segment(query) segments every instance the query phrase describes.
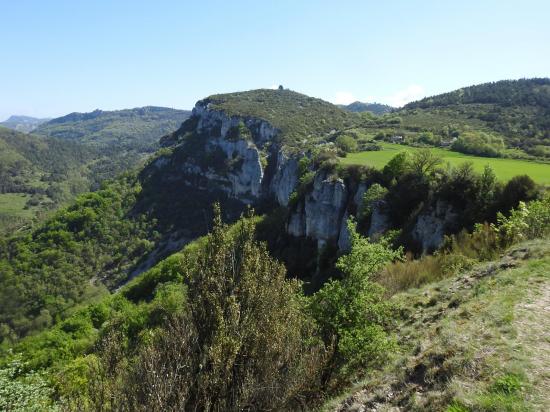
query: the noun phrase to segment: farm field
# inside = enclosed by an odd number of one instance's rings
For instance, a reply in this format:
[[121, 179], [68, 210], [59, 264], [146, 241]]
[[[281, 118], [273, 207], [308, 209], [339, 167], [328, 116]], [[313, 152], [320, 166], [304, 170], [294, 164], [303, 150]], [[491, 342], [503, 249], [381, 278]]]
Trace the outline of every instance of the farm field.
[[8, 215], [20, 217], [24, 218], [28, 218], [32, 217], [33, 213], [30, 209], [25, 210], [24, 207], [27, 201], [30, 197], [29, 195], [16, 193], [9, 193], [5, 194], [0, 194], [0, 215]]
[[[541, 163], [523, 160], [481, 157], [459, 153], [444, 149], [438, 148], [430, 149], [443, 158], [443, 161], [455, 166], [467, 162], [471, 162], [476, 171], [482, 171], [485, 165], [490, 165], [500, 180], [506, 181], [517, 175], [527, 174], [536, 182], [542, 184], [550, 184], [550, 164]], [[381, 168], [385, 165], [398, 153], [404, 151], [413, 151], [420, 150], [419, 148], [389, 143], [380, 143], [383, 149], [379, 151], [369, 151], [353, 153], [348, 153], [347, 157], [341, 159], [341, 163], [349, 165], [367, 165], [377, 168]]]

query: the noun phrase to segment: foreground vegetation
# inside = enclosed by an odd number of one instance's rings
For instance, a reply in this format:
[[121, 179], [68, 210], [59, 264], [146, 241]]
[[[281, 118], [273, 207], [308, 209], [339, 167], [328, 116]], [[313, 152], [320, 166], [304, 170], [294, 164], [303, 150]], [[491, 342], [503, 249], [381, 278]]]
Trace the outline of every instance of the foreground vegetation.
[[[514, 305], [526, 295], [517, 288], [531, 281], [545, 290], [548, 251], [544, 242], [514, 249], [497, 265], [475, 266], [520, 242], [550, 235], [550, 197], [519, 206], [509, 217], [501, 215], [496, 225], [478, 227], [474, 233], [455, 238], [443, 252], [447, 256], [446, 269], [438, 276], [451, 280], [387, 300], [377, 275], [384, 266], [394, 272], [393, 279], [412, 274], [399, 268], [403, 252], [391, 249], [386, 239], [375, 244], [357, 234], [351, 222], [352, 251], [339, 259], [337, 266], [341, 274], [310, 297], [304, 297], [296, 280], [286, 280], [284, 267], [270, 257], [264, 246], [255, 239], [254, 228], [259, 218], [246, 218], [231, 228], [222, 224], [217, 211], [213, 232], [169, 258], [118, 291], [78, 310], [51, 328], [12, 345], [3, 344], [1, 378], [5, 383], [4, 407], [16, 409], [31, 397], [46, 410], [57, 404], [69, 409], [96, 410], [189, 410], [201, 404], [205, 409], [292, 409], [319, 404], [326, 395], [344, 390], [352, 380], [405, 364], [405, 386], [391, 389], [400, 405], [418, 405], [422, 408], [443, 407], [482, 410], [502, 410], [494, 405], [520, 405], [522, 394], [530, 393], [534, 402], [544, 402], [530, 387], [536, 368], [505, 343], [498, 351], [477, 359], [476, 351], [467, 340], [449, 341], [450, 334], [423, 334], [428, 317], [438, 331], [477, 331], [475, 324], [465, 324], [463, 319], [486, 322], [491, 334], [486, 334], [476, 350], [485, 350], [494, 338], [511, 324]], [[367, 379], [374, 388], [355, 396], [355, 402], [371, 402], [360, 397], [385, 391], [382, 381]], [[507, 349], [514, 357], [502, 364], [495, 361]], [[521, 272], [501, 276], [498, 270], [517, 266]], [[414, 339], [428, 339], [418, 353]], [[452, 280], [466, 269], [470, 275]], [[392, 293], [410, 287], [405, 282]], [[474, 364], [479, 372], [467, 376]], [[449, 310], [449, 322], [439, 323], [446, 315]], [[426, 278], [414, 286], [434, 281]], [[521, 259], [533, 259], [524, 267]], [[414, 395], [419, 389], [425, 396]]]
[[373, 371], [344, 395], [326, 404], [323, 409], [328, 411], [377, 410], [437, 410], [451, 412], [482, 411], [546, 411], [550, 406], [547, 392], [549, 363], [544, 329], [548, 327], [548, 317], [544, 308], [548, 303], [548, 292], [550, 288], [550, 250], [546, 239], [521, 243], [507, 250], [502, 257], [490, 263], [477, 264], [459, 274], [424, 287], [399, 293], [390, 300], [401, 309], [395, 325], [399, 350], [395, 352], [392, 360], [381, 370]]

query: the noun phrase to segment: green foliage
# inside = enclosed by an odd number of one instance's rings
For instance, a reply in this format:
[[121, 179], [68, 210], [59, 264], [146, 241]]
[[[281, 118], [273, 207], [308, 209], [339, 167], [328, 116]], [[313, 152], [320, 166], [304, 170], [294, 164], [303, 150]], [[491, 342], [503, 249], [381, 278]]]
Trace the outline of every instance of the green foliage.
[[408, 151], [404, 151], [399, 153], [392, 157], [390, 161], [384, 166], [383, 171], [384, 175], [390, 180], [399, 178], [408, 172], [410, 161], [410, 155]]
[[502, 156], [502, 152], [505, 147], [502, 138], [487, 133], [479, 132], [469, 132], [471, 131], [462, 133], [458, 139], [452, 144], [452, 149], [458, 152], [490, 157], [497, 157]]
[[411, 172], [417, 175], [422, 176], [431, 176], [435, 174], [437, 167], [443, 163], [443, 161], [441, 157], [430, 149], [421, 149], [423, 150], [414, 151], [411, 156], [409, 162], [409, 168]]
[[27, 373], [23, 373], [21, 369], [25, 369], [19, 359], [15, 359], [0, 369], [0, 410], [18, 412], [52, 412], [60, 410], [52, 403], [51, 396], [53, 393], [53, 389], [49, 387], [47, 383], [41, 375], [31, 372]]
[[[466, 126], [479, 131], [492, 131], [503, 135], [508, 146], [519, 147], [528, 153], [546, 156], [546, 148], [550, 146], [549, 135], [550, 126], [549, 122], [550, 104], [550, 79], [545, 78], [510, 80], [482, 84], [464, 88], [448, 93], [423, 99], [406, 105], [401, 115], [406, 118], [409, 114], [418, 124], [418, 119], [430, 117], [431, 123], [435, 124], [434, 119], [452, 118], [454, 122], [459, 122]], [[486, 146], [482, 147], [477, 146], [487, 155], [495, 155], [494, 149]]]
[[320, 349], [313, 339], [314, 325], [304, 312], [304, 302], [298, 281], [285, 279], [285, 267], [270, 257], [264, 245], [255, 240], [253, 220], [248, 219], [238, 222], [235, 233], [222, 223], [219, 209], [216, 209], [213, 230], [198, 253], [185, 256], [182, 268], [188, 281], [186, 308], [181, 314], [168, 320], [163, 331], [158, 331], [151, 340], [138, 347], [134, 363], [130, 365], [119, 357], [117, 348], [122, 347], [115, 335], [110, 345], [108, 336], [101, 352], [101, 361], [94, 373], [88, 395], [92, 405], [101, 404], [105, 410], [118, 410], [123, 404], [130, 410], [242, 410], [287, 409], [316, 384], [322, 361]]
[[[89, 188], [89, 172], [85, 166], [97, 156], [93, 150], [71, 142], [64, 142], [57, 139], [42, 138], [17, 132], [0, 127], [0, 233], [5, 229], [19, 228], [33, 219], [41, 218], [43, 214], [56, 208], [79, 193]], [[22, 203], [15, 200], [23, 200]]]
[[33, 132], [36, 134], [49, 137], [54, 137], [68, 141], [78, 141], [87, 145], [109, 150], [128, 150], [139, 153], [152, 152], [157, 146], [160, 137], [177, 129], [191, 112], [160, 107], [147, 107], [114, 111], [104, 111], [98, 110], [88, 113], [73, 113], [42, 124]]
[[509, 217], [499, 213], [497, 219], [497, 224], [492, 226], [496, 233], [501, 244], [508, 245], [526, 239], [531, 239], [543, 237], [550, 234], [550, 195], [546, 194], [542, 200], [534, 201], [528, 203], [520, 202], [518, 208], [511, 210]]
[[538, 195], [538, 189], [536, 184], [530, 176], [526, 175], [518, 175], [509, 180], [504, 187], [502, 193], [499, 207], [504, 213], [511, 209], [517, 207], [520, 201], [527, 201], [535, 199]]
[[348, 153], [352, 152], [356, 152], [358, 148], [358, 144], [356, 140], [352, 137], [348, 135], [341, 135], [336, 138], [335, 143], [338, 148], [344, 152]]
[[339, 258], [336, 266], [342, 273], [342, 280], [331, 280], [312, 296], [309, 309], [320, 326], [327, 346], [332, 346], [333, 350], [326, 374], [327, 380], [338, 368], [343, 375], [350, 374], [354, 368], [377, 364], [385, 357], [392, 346], [392, 342], [386, 331], [391, 309], [384, 297], [384, 289], [373, 281], [373, 277], [387, 264], [401, 256], [401, 250], [394, 251], [386, 243], [371, 243], [356, 232], [355, 223], [350, 220], [348, 227], [351, 239], [351, 252]]
[[378, 103], [365, 103], [357, 101], [352, 103], [348, 105], [339, 105], [339, 107], [343, 109], [351, 112], [362, 113], [367, 112], [371, 113], [375, 115], [382, 115], [390, 112], [395, 109], [390, 106]]
[[495, 259], [509, 246], [520, 241], [539, 238], [544, 238], [550, 235], [550, 195], [547, 194], [543, 199], [534, 201], [528, 203], [520, 202], [518, 208], [512, 210], [508, 217], [499, 212], [496, 224], [476, 224], [471, 234], [464, 231], [446, 238], [446, 241], [437, 254], [424, 256], [420, 259], [412, 260], [410, 256], [406, 262], [396, 262], [387, 266], [378, 278], [379, 282], [392, 294], [455, 275], [461, 271], [471, 268], [475, 263]]
[[60, 211], [29, 236], [9, 239], [0, 252], [0, 322], [2, 326], [0, 339], [22, 336], [48, 326], [59, 319], [71, 307], [105, 293], [103, 284], [113, 287], [123, 280], [129, 271], [154, 245], [155, 237], [150, 224], [141, 214], [128, 217], [128, 211], [134, 204], [140, 189], [135, 177], [126, 176], [106, 186], [100, 191], [79, 196], [72, 206]]
[[388, 192], [388, 189], [377, 183], [374, 183], [366, 190], [363, 196], [362, 204], [357, 217], [361, 220], [367, 218], [371, 215], [373, 209], [373, 205], [377, 202], [384, 199]]

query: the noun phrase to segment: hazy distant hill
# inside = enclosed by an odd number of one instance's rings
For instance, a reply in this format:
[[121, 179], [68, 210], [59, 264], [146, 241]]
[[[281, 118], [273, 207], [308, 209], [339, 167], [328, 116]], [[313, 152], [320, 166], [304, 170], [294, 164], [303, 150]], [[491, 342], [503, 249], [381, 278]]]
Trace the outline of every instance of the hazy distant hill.
[[177, 129], [190, 115], [189, 111], [160, 107], [147, 106], [146, 107], [113, 111], [96, 110], [89, 113], [73, 113], [52, 120], [39, 126], [34, 133], [41, 135], [74, 141], [104, 149], [112, 147], [141, 153], [154, 151], [160, 137]]
[[50, 118], [36, 118], [27, 116], [23, 116], [13, 115], [4, 122], [0, 122], [0, 126], [3, 126], [7, 128], [26, 133], [28, 133], [32, 131], [41, 124], [51, 120]]
[[[157, 107], [145, 107], [134, 109], [107, 112], [99, 110], [89, 113], [74, 113], [43, 123], [29, 135], [0, 127], [0, 230], [13, 230], [73, 199], [76, 194], [99, 187], [101, 181], [112, 178], [127, 170], [138, 167], [145, 158], [157, 148], [160, 137], [177, 129], [191, 112]], [[10, 120], [13, 124], [25, 121], [30, 125], [30, 118], [12, 116]]]
[[390, 113], [394, 108], [388, 105], [377, 103], [366, 103], [357, 101], [347, 105], [339, 105], [339, 107], [345, 110], [353, 112], [370, 112], [377, 115], [381, 115], [386, 113]]

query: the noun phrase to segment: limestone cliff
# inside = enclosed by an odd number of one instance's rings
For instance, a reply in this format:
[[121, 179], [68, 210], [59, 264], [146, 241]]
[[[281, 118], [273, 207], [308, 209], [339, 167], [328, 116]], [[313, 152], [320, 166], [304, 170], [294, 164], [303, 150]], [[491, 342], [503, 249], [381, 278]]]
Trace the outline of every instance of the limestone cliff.
[[[197, 103], [190, 117], [177, 132], [163, 139], [162, 145], [172, 149], [171, 154], [159, 157], [153, 164], [165, 179], [176, 180], [184, 186], [206, 191], [217, 191], [244, 204], [255, 204], [267, 198], [281, 206], [290, 207], [286, 227], [287, 233], [296, 237], [305, 237], [315, 240], [319, 248], [330, 242], [343, 251], [349, 249], [350, 241], [346, 223], [351, 214], [356, 214], [361, 209], [364, 195], [368, 187], [367, 183], [344, 180], [325, 170], [316, 171], [311, 187], [296, 203], [289, 205], [291, 194], [296, 190], [299, 180], [299, 159], [304, 156], [303, 152], [288, 149], [280, 137], [281, 131], [269, 122], [258, 117], [230, 114], [216, 108], [206, 99]], [[439, 202], [419, 215], [413, 226], [412, 237], [426, 251], [437, 247], [453, 223], [456, 216], [448, 205]], [[392, 226], [383, 200], [370, 205], [372, 211], [367, 234], [373, 237], [385, 232]]]

